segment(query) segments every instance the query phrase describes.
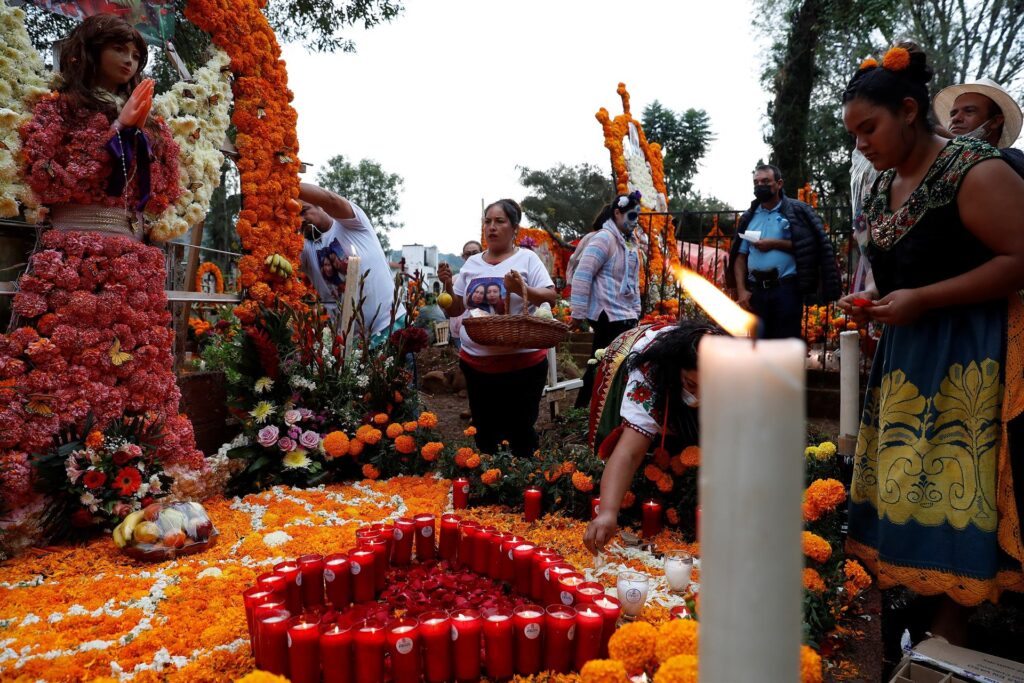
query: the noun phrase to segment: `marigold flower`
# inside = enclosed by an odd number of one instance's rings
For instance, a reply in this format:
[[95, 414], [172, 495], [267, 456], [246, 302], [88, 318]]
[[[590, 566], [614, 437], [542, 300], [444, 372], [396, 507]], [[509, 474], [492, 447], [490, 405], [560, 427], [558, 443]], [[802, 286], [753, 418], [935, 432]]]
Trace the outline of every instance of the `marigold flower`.
[[627, 508], [631, 507], [634, 503], [636, 498], [634, 493], [632, 491], [628, 491], [624, 494], [622, 502], [620, 508]]
[[255, 670], [238, 679], [237, 678], [236, 683], [289, 683], [289, 679], [285, 678], [281, 676], [260, 670]]
[[495, 484], [500, 478], [502, 474], [500, 469], [495, 468], [485, 471], [481, 476], [481, 482], [484, 484], [489, 486]]
[[388, 438], [395, 439], [405, 431], [402, 425], [398, 423], [391, 423], [386, 429], [386, 434]]
[[846, 493], [842, 483], [834, 479], [820, 479], [814, 481], [805, 491], [802, 507], [804, 520], [808, 522], [816, 521], [826, 514], [830, 513], [846, 500]]
[[647, 479], [653, 482], [657, 482], [663, 475], [663, 471], [654, 464], [647, 464], [644, 469], [644, 474]]
[[99, 448], [103, 445], [104, 437], [101, 431], [93, 430], [86, 436], [85, 444], [87, 447], [95, 449]]
[[564, 461], [561, 467], [561, 473], [564, 475], [573, 474], [576, 470], [576, 466], [574, 462], [568, 461]]
[[822, 683], [823, 678], [822, 669], [822, 664], [820, 655], [807, 645], [801, 645], [800, 662], [800, 677], [801, 683]]
[[404, 454], [409, 454], [416, 451], [416, 442], [414, 438], [408, 435], [402, 434], [395, 439], [395, 447], [398, 452]]
[[356, 438], [368, 445], [374, 445], [378, 443], [383, 436], [381, 431], [369, 425], [362, 425], [357, 429]]
[[866, 57], [860, 64], [858, 68], [859, 71], [878, 67], [878, 61], [873, 57]]
[[681, 455], [680, 456], [674, 457], [670, 460], [670, 469], [674, 475], [681, 475], [685, 471], [686, 467], [682, 460]]
[[814, 592], [823, 592], [826, 590], [826, 586], [820, 574], [814, 568], [804, 568], [803, 573], [803, 585], [805, 589]]
[[325, 453], [329, 458], [337, 458], [348, 454], [350, 449], [350, 442], [349, 438], [344, 432], [338, 431], [333, 431], [326, 435], [322, 442], [322, 446]]
[[664, 664], [669, 659], [677, 655], [696, 655], [698, 640], [698, 622], [691, 619], [672, 619], [661, 624], [658, 628], [658, 634], [655, 653], [657, 660], [660, 664]]
[[680, 520], [678, 512], [676, 508], [669, 508], [666, 512], [666, 517], [669, 524], [675, 526], [679, 524]]
[[855, 560], [847, 559], [844, 566], [844, 573], [847, 579], [844, 583], [844, 590], [847, 594], [847, 598], [852, 600], [857, 594], [871, 586], [872, 580], [871, 576], [867, 573], [861, 564]]
[[358, 458], [359, 454], [360, 456], [364, 450], [365, 446], [364, 442], [358, 439], [352, 439], [349, 444], [349, 449], [348, 454], [354, 458]]
[[480, 466], [481, 462], [480, 454], [474, 453], [467, 458], [466, 463], [466, 467], [470, 469], [474, 469]]
[[670, 455], [666, 449], [659, 447], [654, 449], [653, 456], [654, 462], [660, 469], [667, 469], [670, 464]]
[[468, 460], [474, 453], [473, 449], [466, 447], [462, 447], [457, 450], [455, 456], [455, 462], [457, 466], [463, 467], [467, 467]]
[[680, 458], [684, 465], [688, 467], [699, 467], [700, 463], [700, 446], [692, 445], [683, 450], [680, 456]]
[[415, 432], [418, 427], [418, 422], [414, 421], [408, 421], [404, 423], [403, 422], [402, 426], [405, 432]]
[[819, 459], [820, 455], [820, 449], [816, 446], [807, 446], [805, 449], [805, 458], [810, 459]]
[[592, 477], [579, 471], [573, 473], [571, 478], [573, 486], [578, 490], [585, 493], [592, 491], [594, 486]]
[[429, 462], [435, 461], [443, 449], [444, 445], [442, 442], [430, 442], [421, 447], [421, 454], [424, 459]]
[[673, 488], [673, 480], [671, 476], [666, 473], [656, 481], [656, 486], [660, 492], [665, 493], [671, 492]]
[[831, 557], [832, 549], [828, 541], [820, 536], [808, 531], [802, 531], [802, 540], [803, 554], [817, 563], [824, 563]]
[[477, 432], [476, 426], [468, 426], [463, 432], [464, 436], [470, 437], [475, 436]]
[[438, 423], [438, 419], [436, 415], [430, 412], [422, 412], [417, 421], [420, 427], [426, 429], [432, 429], [436, 427]]
[[374, 480], [378, 479], [380, 475], [380, 471], [374, 466], [371, 464], [367, 463], [362, 466], [362, 473], [365, 478], [369, 479]]
[[378, 425], [382, 425], [387, 423], [389, 419], [388, 414], [384, 413], [379, 413], [374, 415], [372, 419], [373, 423]]
[[[682, 654], [669, 658], [656, 672], [653, 679], [654, 683], [698, 683], [698, 659], [696, 655]], [[681, 622], [686, 620], [675, 620]]]
[[905, 48], [896, 46], [889, 49], [883, 57], [882, 66], [888, 70], [893, 71], [902, 71], [909, 67], [911, 60], [910, 52]]
[[823, 460], [828, 459], [836, 455], [837, 451], [836, 444], [830, 441], [825, 441], [818, 445], [818, 458]]
[[621, 662], [615, 660], [595, 659], [587, 662], [580, 671], [580, 678], [582, 683], [628, 683], [629, 679], [624, 666]]
[[614, 632], [608, 644], [608, 649], [610, 657], [623, 663], [629, 676], [635, 676], [645, 671], [655, 658], [655, 644], [658, 634], [657, 630], [650, 624], [645, 622], [632, 622], [624, 625]]

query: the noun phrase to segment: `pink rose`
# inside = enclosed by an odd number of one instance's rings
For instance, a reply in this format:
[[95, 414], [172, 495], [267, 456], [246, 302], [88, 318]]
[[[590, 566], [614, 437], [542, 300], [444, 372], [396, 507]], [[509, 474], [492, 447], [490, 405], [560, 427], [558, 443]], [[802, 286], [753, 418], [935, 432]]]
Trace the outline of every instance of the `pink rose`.
[[287, 437], [282, 437], [277, 444], [281, 451], [285, 452], [289, 452], [295, 449], [296, 444], [291, 438]]
[[279, 433], [278, 427], [271, 425], [259, 430], [257, 438], [258, 442], [261, 446], [268, 447], [272, 446], [277, 442]]
[[303, 432], [299, 438], [299, 442], [301, 446], [307, 449], [314, 449], [319, 445], [320, 439], [320, 435], [314, 431], [308, 430]]
[[301, 420], [302, 416], [299, 410], [292, 409], [285, 412], [283, 417], [285, 424], [289, 426], [293, 425]]

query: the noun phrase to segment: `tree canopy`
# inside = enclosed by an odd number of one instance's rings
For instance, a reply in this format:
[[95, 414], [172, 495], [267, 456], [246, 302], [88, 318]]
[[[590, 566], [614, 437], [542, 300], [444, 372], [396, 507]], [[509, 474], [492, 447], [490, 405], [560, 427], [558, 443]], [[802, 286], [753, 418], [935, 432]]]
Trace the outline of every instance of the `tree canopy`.
[[388, 252], [390, 245], [387, 232], [403, 225], [395, 217], [401, 206], [399, 196], [404, 187], [404, 180], [400, 175], [386, 172], [377, 161], [362, 159], [356, 164], [351, 163], [341, 154], [329, 159], [316, 176], [317, 184], [336, 193], [353, 202], [363, 209], [375, 227], [383, 248]]
[[679, 113], [665, 107], [657, 99], [643, 110], [641, 124], [648, 141], [661, 144], [664, 155], [665, 179], [671, 210], [679, 210], [687, 203], [686, 199], [692, 189], [692, 178], [696, 174], [700, 161], [707, 152], [710, 144], [714, 139], [708, 114], [704, 110], [691, 108]]
[[521, 204], [525, 214], [531, 222], [561, 235], [567, 241], [575, 240], [589, 231], [595, 216], [614, 196], [614, 187], [608, 176], [595, 166], [585, 163], [572, 166], [561, 164], [546, 170], [536, 170], [520, 166], [520, 182], [528, 191]]

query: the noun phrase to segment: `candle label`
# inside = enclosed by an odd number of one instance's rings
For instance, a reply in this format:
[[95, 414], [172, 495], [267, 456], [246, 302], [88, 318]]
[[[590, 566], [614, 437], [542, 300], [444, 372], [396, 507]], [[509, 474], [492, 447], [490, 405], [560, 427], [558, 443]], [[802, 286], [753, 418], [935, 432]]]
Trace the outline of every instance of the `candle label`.
[[350, 564], [351, 570], [352, 575], [357, 575], [362, 571], [361, 565], [357, 562], [353, 562]]
[[302, 574], [301, 572], [297, 574], [296, 573], [295, 581], [296, 585], [302, 586]]
[[539, 637], [541, 632], [541, 628], [540, 624], [534, 623], [530, 623], [525, 626], [523, 632], [526, 637], [531, 640], [535, 639]]
[[550, 568], [545, 568], [544, 573], [544, 577], [546, 581], [550, 581]]
[[631, 588], [626, 591], [625, 595], [628, 602], [635, 603], [640, 602], [642, 595], [641, 591], [636, 588]]
[[561, 591], [561, 602], [565, 605], [571, 605], [573, 601], [573, 596], [571, 592], [567, 591]]
[[575, 639], [574, 638], [576, 629], [576, 625], [574, 623], [569, 629], [567, 633], [568, 638], [570, 641]]
[[510, 549], [508, 553], [508, 558], [509, 560], [513, 560], [514, 558], [513, 551]]
[[287, 643], [287, 647], [290, 649], [292, 646], [292, 639], [290, 633], [286, 633]]
[[413, 647], [413, 640], [408, 637], [405, 637], [398, 639], [395, 646], [398, 653], [404, 655], [408, 654], [412, 651]]
[[335, 572], [330, 569], [324, 569], [324, 575], [325, 581], [329, 583], [334, 581], [336, 577]]
[[404, 538], [404, 534], [400, 528], [395, 528], [394, 533], [394, 538], [396, 541], [400, 541]]
[[469, 485], [467, 484], [466, 484], [461, 487], [461, 492], [464, 493], [468, 494], [470, 489]]
[[595, 504], [593, 508], [594, 515], [598, 515], [600, 512], [600, 506], [599, 504]]
[[427, 537], [431, 537], [434, 531], [432, 526], [424, 526], [421, 531], [422, 536]]
[[451, 627], [451, 637], [452, 641], [454, 641], [458, 640], [459, 632], [453, 624]]

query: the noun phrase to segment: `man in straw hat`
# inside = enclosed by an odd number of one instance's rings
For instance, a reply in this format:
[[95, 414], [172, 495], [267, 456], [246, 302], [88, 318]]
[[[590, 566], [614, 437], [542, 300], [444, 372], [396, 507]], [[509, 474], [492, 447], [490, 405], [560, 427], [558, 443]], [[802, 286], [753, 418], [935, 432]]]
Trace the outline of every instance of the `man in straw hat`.
[[1010, 147], [1020, 135], [1022, 124], [1022, 110], [1006, 90], [990, 79], [982, 78], [975, 82], [949, 86], [940, 91], [934, 98], [933, 107], [937, 117], [952, 136], [969, 136], [984, 140], [1001, 150], [1003, 158], [1024, 178], [1024, 151]]

